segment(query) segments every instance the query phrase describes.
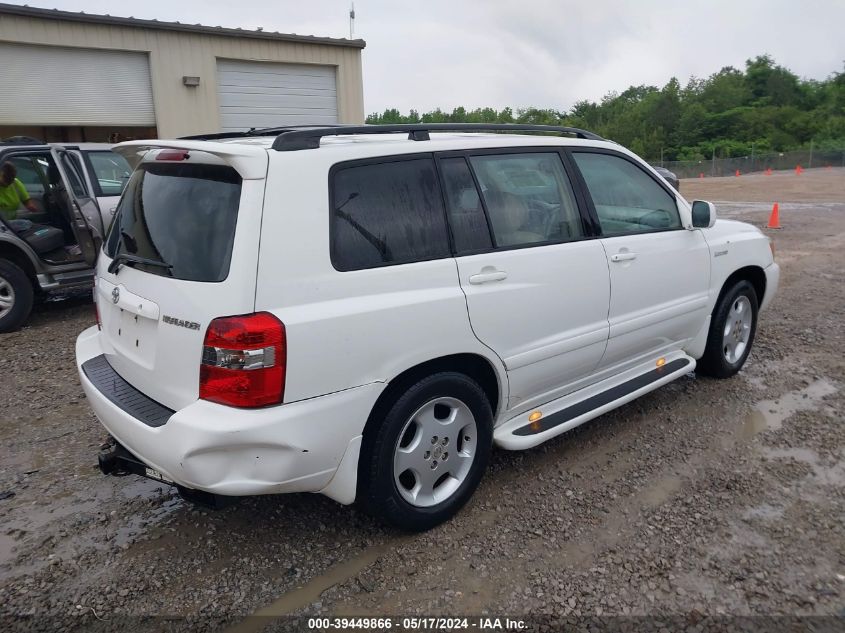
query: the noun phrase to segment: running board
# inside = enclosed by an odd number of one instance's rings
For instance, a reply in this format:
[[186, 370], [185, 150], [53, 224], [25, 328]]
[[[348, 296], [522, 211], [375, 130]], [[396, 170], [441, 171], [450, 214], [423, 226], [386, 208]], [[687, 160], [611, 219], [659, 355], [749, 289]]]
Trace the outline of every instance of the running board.
[[508, 450], [521, 450], [536, 446], [579, 425], [633, 400], [695, 369], [696, 361], [685, 354], [679, 352], [634, 368], [611, 378], [521, 414], [505, 422], [494, 430], [494, 440], [497, 445]]

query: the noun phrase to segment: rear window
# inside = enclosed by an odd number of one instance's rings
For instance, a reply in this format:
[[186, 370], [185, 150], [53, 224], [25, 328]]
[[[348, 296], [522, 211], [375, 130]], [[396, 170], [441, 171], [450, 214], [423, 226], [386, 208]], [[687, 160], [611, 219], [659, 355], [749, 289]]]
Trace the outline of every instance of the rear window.
[[227, 166], [195, 164], [168, 164], [148, 163], [134, 172], [119, 203], [106, 244], [106, 253], [112, 258], [120, 254], [151, 260], [165, 265], [156, 265], [130, 261], [125, 264], [150, 273], [188, 281], [219, 282], [227, 278], [231, 258], [242, 180], [235, 170]]
[[442, 199], [432, 158], [397, 161], [342, 168], [336, 171], [332, 183], [333, 200], [332, 219], [332, 262], [337, 270], [348, 271], [434, 259], [450, 255], [448, 236]]

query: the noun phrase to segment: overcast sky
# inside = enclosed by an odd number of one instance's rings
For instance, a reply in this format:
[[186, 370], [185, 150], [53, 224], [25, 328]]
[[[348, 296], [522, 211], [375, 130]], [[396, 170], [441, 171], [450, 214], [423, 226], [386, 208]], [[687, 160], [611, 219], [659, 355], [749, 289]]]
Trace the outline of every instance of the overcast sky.
[[[842, 69], [845, 58], [845, 0], [644, 0], [630, 1], [590, 0], [570, 1], [536, 0], [435, 0], [407, 2], [400, 0], [356, 0], [355, 36], [367, 40], [363, 56], [365, 110], [369, 113], [391, 107], [426, 111], [434, 108], [532, 106], [565, 110], [581, 99], [597, 100], [610, 91], [622, 91], [630, 85], [662, 85], [674, 75], [684, 84], [692, 76], [704, 77], [729, 64], [742, 69], [747, 58], [766, 52], [802, 77], [820, 79]], [[130, 10], [134, 17], [205, 24], [337, 37], [349, 37], [349, 0], [146, 0], [141, 3], [116, 3], [112, 0], [45, 0], [29, 2], [34, 6], [126, 16]]]

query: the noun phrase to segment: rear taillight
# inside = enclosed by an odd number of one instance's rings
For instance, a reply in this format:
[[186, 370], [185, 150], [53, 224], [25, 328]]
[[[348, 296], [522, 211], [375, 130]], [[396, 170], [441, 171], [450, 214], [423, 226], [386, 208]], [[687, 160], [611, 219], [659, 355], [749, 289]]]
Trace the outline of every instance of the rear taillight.
[[200, 374], [199, 397], [203, 399], [235, 407], [258, 407], [281, 403], [284, 393], [286, 362], [286, 334], [284, 324], [270, 313], [262, 312], [255, 314], [214, 319], [209, 325], [205, 337]]

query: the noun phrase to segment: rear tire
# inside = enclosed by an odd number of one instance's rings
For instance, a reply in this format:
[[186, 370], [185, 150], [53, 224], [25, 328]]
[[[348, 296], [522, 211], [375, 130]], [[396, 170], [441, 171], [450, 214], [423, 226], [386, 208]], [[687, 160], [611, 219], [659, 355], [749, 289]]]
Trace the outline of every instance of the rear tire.
[[755, 337], [758, 313], [758, 299], [753, 285], [748, 280], [741, 280], [728, 289], [721, 298], [713, 313], [707, 342], [704, 354], [697, 364], [696, 371], [701, 374], [717, 378], [727, 378], [733, 376], [741, 369], [748, 357]]
[[383, 419], [370, 438], [365, 437], [360, 459], [359, 500], [368, 512], [403, 530], [423, 532], [454, 516], [474, 493], [487, 467], [492, 447], [492, 413], [490, 404], [482, 388], [468, 376], [455, 372], [440, 372], [418, 381], [388, 405]]
[[8, 260], [0, 259], [0, 334], [16, 330], [24, 323], [31, 313], [34, 297], [33, 287], [28, 277], [20, 267]]

